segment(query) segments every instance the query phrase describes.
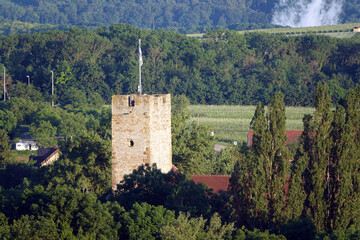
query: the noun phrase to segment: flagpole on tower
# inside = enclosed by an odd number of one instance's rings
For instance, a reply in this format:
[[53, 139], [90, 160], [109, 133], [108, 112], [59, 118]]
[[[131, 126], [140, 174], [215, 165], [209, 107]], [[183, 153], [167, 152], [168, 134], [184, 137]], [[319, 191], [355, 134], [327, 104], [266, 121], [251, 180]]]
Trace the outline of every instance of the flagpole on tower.
[[141, 47], [141, 39], [139, 39], [139, 78], [138, 93], [141, 94], [142, 94], [142, 89], [141, 74], [141, 67], [143, 64], [142, 54]]
[[6, 80], [5, 71], [5, 67], [3, 67], [4, 73], [3, 72], [4, 84], [4, 101], [6, 101], [6, 85], [5, 78]]

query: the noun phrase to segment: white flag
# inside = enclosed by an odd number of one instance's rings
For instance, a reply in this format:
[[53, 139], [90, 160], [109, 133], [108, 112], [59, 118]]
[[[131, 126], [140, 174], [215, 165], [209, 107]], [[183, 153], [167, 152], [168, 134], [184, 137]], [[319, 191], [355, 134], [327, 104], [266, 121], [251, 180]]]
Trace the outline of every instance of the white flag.
[[143, 64], [142, 53], [141, 48], [139, 43], [139, 66], [141, 67]]

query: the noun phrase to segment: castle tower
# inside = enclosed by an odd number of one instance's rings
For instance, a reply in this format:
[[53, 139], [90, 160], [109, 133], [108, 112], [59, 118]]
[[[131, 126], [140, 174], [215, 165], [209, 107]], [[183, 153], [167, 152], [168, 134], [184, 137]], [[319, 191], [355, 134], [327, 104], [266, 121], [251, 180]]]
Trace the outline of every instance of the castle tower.
[[116, 190], [116, 185], [119, 184], [125, 174], [129, 174], [143, 164], [149, 163], [151, 165], [155, 163], [159, 169], [164, 172], [170, 171], [172, 167], [171, 132], [171, 101], [170, 94], [152, 95], [133, 94], [131, 95], [114, 95], [112, 98], [112, 188]]

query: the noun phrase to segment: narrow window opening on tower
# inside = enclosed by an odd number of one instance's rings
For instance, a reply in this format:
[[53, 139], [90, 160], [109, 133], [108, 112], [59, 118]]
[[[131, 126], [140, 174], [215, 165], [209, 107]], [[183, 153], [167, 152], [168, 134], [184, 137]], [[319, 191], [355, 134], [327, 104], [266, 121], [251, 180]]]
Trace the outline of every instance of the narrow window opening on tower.
[[128, 102], [129, 106], [134, 107], [135, 105], [135, 99], [132, 97], [130, 95], [128, 99], [129, 103]]
[[132, 147], [134, 146], [134, 144], [133, 140], [130, 140], [129, 142], [129, 146]]

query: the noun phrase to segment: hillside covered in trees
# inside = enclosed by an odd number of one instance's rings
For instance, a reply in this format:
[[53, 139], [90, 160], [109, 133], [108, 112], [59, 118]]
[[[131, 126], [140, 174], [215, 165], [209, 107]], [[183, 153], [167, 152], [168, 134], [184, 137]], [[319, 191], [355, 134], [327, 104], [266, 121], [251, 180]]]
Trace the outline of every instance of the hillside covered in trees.
[[[64, 106], [71, 102], [82, 104], [86, 102], [109, 103], [113, 94], [136, 93], [138, 82], [138, 38], [142, 39], [142, 48], [144, 63], [142, 67], [144, 93], [170, 93], [174, 95], [186, 95], [192, 103], [209, 104], [232, 104], [255, 105], [259, 101], [268, 103], [272, 95], [279, 90], [285, 94], [285, 105], [313, 106], [314, 91], [318, 82], [327, 82], [334, 103], [345, 97], [346, 90], [353, 88], [360, 80], [360, 42], [360, 38], [342, 39], [307, 34], [302, 36], [271, 35], [264, 33], [253, 33], [239, 34], [235, 31], [223, 30], [209, 31], [201, 40], [177, 33], [160, 30], [152, 31], [144, 31], [121, 23], [105, 28], [100, 28], [91, 31], [76, 29], [65, 31], [52, 31], [0, 37], [0, 65], [6, 69], [6, 81], [9, 99], [27, 89], [14, 87], [19, 83], [27, 84], [29, 79], [31, 86], [40, 91], [44, 100], [51, 101], [51, 71], [54, 71], [55, 87], [55, 103]], [[0, 94], [3, 95], [3, 88], [0, 88]]]
[[[340, 39], [308, 34], [301, 36], [272, 35], [264, 33], [247, 33], [243, 35], [227, 30], [208, 31], [202, 40], [163, 30], [141, 30], [125, 24], [117, 24], [92, 30], [51, 31], [0, 37], [0, 66], [6, 74], [7, 100], [0, 103], [0, 239], [280, 239], [360, 239], [360, 216], [359, 211], [360, 187], [359, 162], [360, 38]], [[172, 121], [173, 162], [184, 175], [174, 172], [163, 174], [156, 167], [142, 166], [126, 177], [118, 186], [117, 191], [111, 194], [111, 111], [102, 104], [109, 103], [112, 95], [136, 92], [138, 81], [138, 38], [143, 42], [143, 90], [149, 94], [170, 92], [173, 96]], [[102, 25], [102, 17], [133, 16], [147, 28], [160, 28], [167, 15], [160, 11], [157, 19], [154, 14], [156, 9], [167, 4], [170, 15], [179, 12], [178, 18], [186, 21], [199, 19], [204, 21], [203, 27], [214, 22], [203, 8], [219, 5], [237, 7], [243, 5], [246, 10], [235, 14], [251, 14], [260, 21], [267, 18], [266, 6], [275, 2], [215, 2], [190, 1], [191, 7], [171, 8], [169, 3], [147, 1], [142, 4], [152, 4], [154, 10], [144, 15], [139, 2], [123, 1], [82, 1], [62, 3], [54, 1], [5, 1], [0, 5], [3, 16], [33, 18], [19, 20], [39, 22], [50, 18], [52, 24], [70, 24], [74, 20], [79, 25]], [[189, 114], [185, 107], [191, 102], [205, 104], [258, 104], [251, 126], [254, 132], [253, 146], [232, 147], [217, 154], [213, 151], [214, 140], [207, 126], [187, 122]], [[28, 128], [41, 147], [58, 143], [63, 156], [52, 165], [40, 168], [34, 167], [34, 162], [22, 163], [14, 161], [9, 145], [9, 137], [18, 137], [20, 128]], [[296, 146], [286, 146], [285, 121], [285, 105], [316, 106], [315, 114], [304, 116], [304, 132]], [[231, 174], [229, 191], [222, 195], [211, 195], [211, 191], [202, 185], [198, 185], [186, 178], [193, 174]], [[224, 15], [213, 13], [218, 19], [228, 24], [223, 16], [232, 17], [230, 10], [224, 10]], [[130, 5], [117, 16], [112, 5]], [[51, 71], [55, 78], [55, 95], [51, 95]], [[185, 27], [175, 21], [170, 28]], [[196, 16], [189, 15], [197, 5]], [[356, 7], [351, 16], [356, 16]]]
[[[182, 97], [174, 97], [172, 114], [173, 130], [173, 163], [183, 171], [163, 173], [154, 166], [141, 166], [125, 177], [115, 192], [111, 192], [111, 137], [100, 128], [91, 128], [89, 122], [95, 123], [98, 119], [78, 119], [77, 126], [84, 125], [81, 133], [58, 141], [62, 155], [54, 164], [38, 168], [32, 162], [24, 163], [13, 161], [5, 129], [0, 129], [0, 238], [5, 239], [176, 239], [269, 239], [273, 240], [296, 239], [310, 240], [347, 239], [356, 240], [360, 238], [360, 216], [359, 212], [360, 186], [359, 140], [360, 86], [348, 91], [344, 100], [336, 105], [336, 110], [332, 111], [328, 85], [319, 83], [316, 91], [314, 115], [304, 115], [304, 131], [297, 146], [286, 145], [284, 95], [279, 91], [272, 97], [265, 113], [264, 104], [258, 103], [251, 125], [254, 132], [253, 145], [233, 148], [215, 155], [207, 127], [187, 124], [186, 99]], [[215, 195], [211, 194], [211, 190], [190, 180], [185, 176], [195, 174], [232, 174], [227, 192]], [[49, 105], [46, 111], [39, 110], [23, 117], [35, 116], [40, 121], [53, 125], [64, 121], [55, 114], [60, 113], [65, 116], [82, 115], [84, 109], [63, 109]], [[25, 98], [15, 97], [9, 101], [13, 107], [23, 101], [20, 112], [27, 112]], [[109, 130], [109, 113], [99, 114], [104, 123], [103, 127]], [[96, 114], [96, 109], [88, 110], [89, 115]], [[66, 125], [73, 126], [70, 120]], [[218, 172], [225, 169], [229, 172]]]
[[[28, 0], [30, 1], [14, 0], [0, 0], [0, 18], [1, 22], [7, 21], [10, 22], [17, 21], [35, 23], [58, 25], [69, 25], [81, 27], [106, 26], [116, 23], [125, 23], [130, 24], [135, 27], [151, 29], [176, 29], [182, 32], [203, 32], [207, 29], [226, 27], [232, 29], [241, 30], [267, 27], [271, 22], [275, 5], [280, 2], [276, 0], [189, 0], [185, 1], [173, 0], [162, 0], [158, 1], [150, 0], [145, 1], [129, 0], [114, 1], [102, 0], [93, 1], [89, 0], [78, 0], [62, 1], [56, 0], [50, 1]], [[358, 1], [352, 0], [345, 0], [340, 13], [340, 23], [353, 22], [360, 22], [360, 7]]]

